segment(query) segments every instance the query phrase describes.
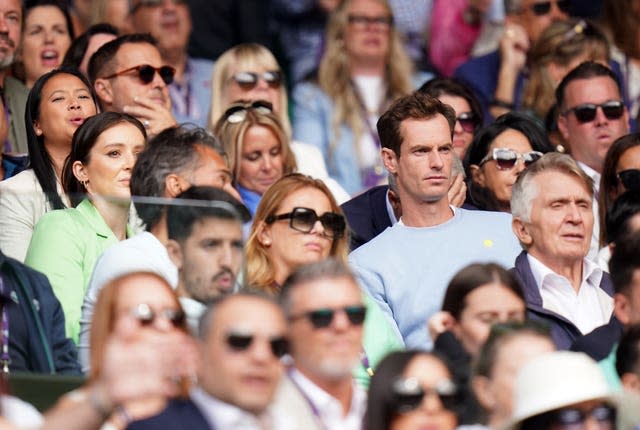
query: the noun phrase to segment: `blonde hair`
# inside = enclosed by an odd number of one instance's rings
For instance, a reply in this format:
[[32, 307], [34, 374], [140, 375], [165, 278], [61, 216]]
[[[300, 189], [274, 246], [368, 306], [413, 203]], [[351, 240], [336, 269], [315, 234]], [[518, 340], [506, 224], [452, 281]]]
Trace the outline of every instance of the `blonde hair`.
[[[349, 60], [344, 48], [344, 40], [345, 30], [348, 24], [348, 16], [350, 7], [353, 0], [344, 0], [331, 16], [328, 23], [326, 34], [326, 49], [319, 66], [318, 79], [319, 86], [332, 100], [335, 106], [332, 119], [333, 139], [330, 143], [329, 150], [330, 154], [335, 148], [339, 135], [340, 124], [346, 123], [351, 129], [354, 137], [353, 142], [357, 145], [363, 132], [363, 127], [360, 107], [356, 93], [352, 85], [349, 67]], [[390, 102], [413, 91], [412, 77], [413, 71], [413, 65], [402, 44], [399, 33], [392, 25], [389, 31], [390, 40], [388, 57], [386, 63], [385, 78], [388, 84], [386, 101]], [[392, 11], [387, 0], [376, 0], [387, 9], [388, 13], [392, 16]]]
[[[321, 191], [329, 200], [332, 211], [342, 215], [342, 210], [330, 191], [322, 181], [302, 174], [295, 173], [285, 176], [272, 185], [264, 194], [256, 211], [250, 235], [246, 245], [245, 283], [250, 286], [274, 295], [278, 287], [275, 283], [275, 271], [274, 262], [269, 254], [269, 249], [262, 244], [258, 237], [266, 225], [265, 220], [271, 215], [275, 215], [281, 207], [282, 203], [290, 194], [305, 188], [314, 188]], [[348, 245], [348, 236], [346, 232], [343, 237], [333, 240], [330, 256], [347, 265]]]
[[[134, 277], [152, 277], [158, 279], [173, 299], [177, 309], [182, 311], [182, 307], [175, 292], [164, 278], [155, 273], [142, 271], [140, 272], [134, 272], [122, 275], [109, 282], [100, 292], [96, 304], [92, 320], [90, 338], [90, 362], [91, 366], [89, 374], [89, 381], [94, 382], [99, 379], [103, 361], [106, 344], [114, 330], [117, 316], [116, 311], [119, 298], [126, 294], [126, 290], [122, 290], [122, 285], [125, 280]], [[181, 396], [184, 397], [188, 396], [189, 382], [184, 379], [181, 383]], [[178, 329], [189, 335], [189, 331], [186, 321]]]
[[[255, 43], [244, 43], [235, 46], [224, 52], [216, 61], [212, 75], [211, 83], [212, 87], [211, 105], [208, 123], [208, 127], [211, 131], [223, 113], [234, 100], [224, 100], [228, 83], [233, 71], [252, 71], [261, 68], [268, 70], [282, 70], [272, 52], [262, 45]], [[276, 112], [286, 136], [291, 138], [291, 124], [288, 115], [288, 103], [286, 89], [283, 81], [280, 90], [280, 112]]]
[[283, 175], [293, 173], [297, 167], [295, 157], [289, 145], [289, 140], [277, 116], [273, 112], [263, 113], [256, 109], [249, 107], [251, 105], [246, 101], [240, 101], [239, 104], [245, 103], [246, 109], [246, 116], [242, 121], [235, 123], [229, 122], [224, 114], [219, 120], [214, 129], [214, 133], [222, 143], [224, 148], [233, 177], [233, 185], [237, 185], [240, 173], [243, 147], [246, 132], [253, 126], [259, 126], [266, 127], [274, 133], [278, 140], [280, 146], [283, 163]]
[[600, 62], [608, 62], [610, 55], [608, 43], [604, 34], [592, 24], [582, 20], [573, 19], [568, 21], [558, 21], [551, 24], [540, 36], [529, 52], [530, 70], [529, 80], [524, 92], [523, 106], [530, 109], [540, 118], [544, 118], [556, 101], [555, 90], [558, 83], [553, 81], [547, 70], [548, 65], [552, 63], [566, 67], [577, 58], [586, 55], [586, 60]]

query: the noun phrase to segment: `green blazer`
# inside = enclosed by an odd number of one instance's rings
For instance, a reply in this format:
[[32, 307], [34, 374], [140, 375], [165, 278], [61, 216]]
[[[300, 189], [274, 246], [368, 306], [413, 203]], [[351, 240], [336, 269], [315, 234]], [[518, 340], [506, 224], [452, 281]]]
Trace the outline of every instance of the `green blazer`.
[[8, 135], [8, 139], [11, 144], [12, 153], [23, 154], [28, 154], [28, 149], [25, 122], [26, 101], [29, 93], [29, 89], [25, 87], [23, 83], [13, 77], [7, 76], [4, 80], [4, 96], [5, 102], [10, 114], [9, 130]]
[[[89, 199], [85, 199], [75, 208], [51, 211], [43, 215], [37, 223], [26, 255], [25, 264], [43, 273], [47, 276], [55, 294], [62, 306], [65, 316], [66, 333], [76, 344], [78, 340], [82, 305], [86, 289], [97, 260], [106, 248], [119, 241]], [[132, 234], [127, 226], [127, 237]]]

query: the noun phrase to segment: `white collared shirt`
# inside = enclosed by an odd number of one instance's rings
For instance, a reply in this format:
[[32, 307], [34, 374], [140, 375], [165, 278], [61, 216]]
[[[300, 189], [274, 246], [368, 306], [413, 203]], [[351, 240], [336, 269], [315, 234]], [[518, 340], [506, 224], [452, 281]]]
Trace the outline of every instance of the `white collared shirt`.
[[291, 368], [289, 375], [292, 380], [303, 395], [313, 405], [310, 405], [315, 411], [326, 429], [337, 430], [358, 430], [362, 429], [363, 423], [363, 418], [366, 410], [367, 398], [367, 393], [354, 382], [352, 382], [353, 392], [349, 411], [345, 417], [343, 414], [343, 408], [339, 401], [317, 386], [295, 368]]
[[533, 256], [527, 254], [528, 259], [534, 279], [539, 288], [544, 308], [563, 316], [571, 322], [584, 334], [589, 333], [594, 329], [609, 322], [613, 309], [613, 299], [599, 287], [603, 274], [602, 270], [594, 263], [585, 258], [583, 262], [583, 277], [578, 293], [574, 290], [569, 280], [565, 277], [557, 274]]

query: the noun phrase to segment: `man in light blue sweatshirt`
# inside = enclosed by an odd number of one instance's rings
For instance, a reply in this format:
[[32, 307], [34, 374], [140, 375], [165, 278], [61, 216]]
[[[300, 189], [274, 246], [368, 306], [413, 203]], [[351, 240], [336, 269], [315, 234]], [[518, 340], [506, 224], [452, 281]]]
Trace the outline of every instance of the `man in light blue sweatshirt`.
[[382, 116], [377, 124], [382, 146], [381, 153], [385, 167], [396, 180], [402, 209], [402, 216], [399, 222], [350, 254], [350, 261], [362, 286], [380, 306], [403, 338], [408, 348], [430, 348], [432, 343], [427, 331], [426, 322], [440, 307], [446, 287], [455, 273], [467, 265], [476, 262], [496, 262], [510, 268], [521, 249], [511, 230], [511, 217], [506, 214], [460, 209], [450, 205], [447, 193], [452, 180], [451, 169], [454, 157], [452, 138], [456, 117], [452, 108], [429, 96], [415, 93], [398, 100]]

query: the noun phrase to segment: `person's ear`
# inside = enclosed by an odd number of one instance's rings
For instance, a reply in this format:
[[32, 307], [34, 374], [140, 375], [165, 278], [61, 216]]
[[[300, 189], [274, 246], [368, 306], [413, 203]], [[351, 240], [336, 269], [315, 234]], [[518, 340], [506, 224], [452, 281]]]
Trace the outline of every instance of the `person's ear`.
[[183, 270], [183, 259], [184, 259], [181, 247], [179, 243], [175, 240], [169, 239], [165, 245], [169, 256], [171, 260], [178, 269], [179, 270]]
[[486, 182], [484, 173], [481, 167], [480, 167], [476, 165], [470, 165], [470, 169], [471, 177], [472, 181], [481, 187], [486, 187]]
[[562, 114], [558, 114], [557, 121], [557, 126], [560, 133], [564, 141], [568, 142], [569, 140], [568, 121], [567, 116]]
[[272, 235], [271, 226], [262, 221], [258, 227], [257, 237], [260, 244], [262, 244], [265, 248], [269, 248], [272, 244]]
[[629, 372], [622, 374], [620, 378], [622, 386], [624, 387], [625, 391], [628, 390], [636, 393], [640, 393], [640, 380], [639, 376], [634, 373]]
[[486, 376], [474, 376], [471, 382], [471, 387], [478, 401], [482, 407], [486, 410], [491, 410], [495, 409], [497, 402], [492, 389], [491, 382]]
[[512, 229], [514, 233], [518, 239], [520, 243], [527, 247], [531, 246], [533, 242], [533, 239], [529, 231], [529, 227], [527, 223], [523, 222], [519, 217], [514, 217], [512, 220]]
[[614, 314], [624, 327], [625, 326], [629, 325], [633, 319], [632, 311], [630, 303], [628, 298], [625, 294], [621, 293], [614, 293]]
[[384, 165], [388, 172], [392, 174], [396, 175], [397, 173], [398, 158], [394, 151], [389, 148], [381, 148], [381, 157]]
[[75, 161], [72, 165], [72, 171], [76, 179], [80, 182], [84, 184], [84, 183], [88, 183], [89, 179], [89, 176], [86, 168], [84, 164], [80, 161]]
[[175, 198], [184, 191], [186, 191], [191, 185], [181, 177], [174, 173], [169, 173], [165, 178], [165, 197], [171, 198]]
[[102, 78], [96, 78], [94, 85], [94, 89], [98, 97], [103, 105], [110, 106], [114, 104], [114, 98], [113, 89], [110, 80]]

